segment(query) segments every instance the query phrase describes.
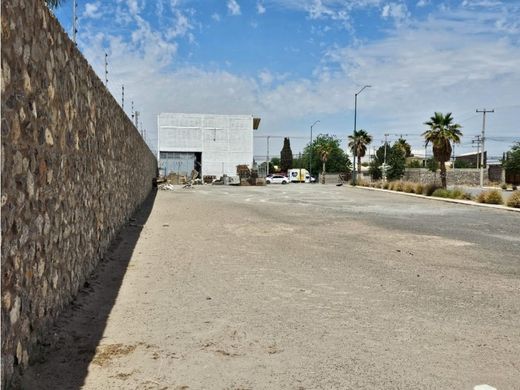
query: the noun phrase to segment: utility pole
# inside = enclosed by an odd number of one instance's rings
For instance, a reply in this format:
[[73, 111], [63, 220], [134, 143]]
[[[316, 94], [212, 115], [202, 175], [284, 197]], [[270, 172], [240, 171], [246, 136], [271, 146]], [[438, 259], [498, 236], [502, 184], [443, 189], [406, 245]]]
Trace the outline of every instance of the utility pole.
[[[471, 143], [476, 145], [477, 151], [477, 157], [475, 160], [477, 163], [477, 169], [480, 169], [480, 146], [481, 140], [480, 135], [476, 135], [471, 141]], [[474, 145], [473, 147], [475, 147]]]
[[73, 12], [72, 25], [73, 41], [75, 45], [76, 43], [77, 23], [77, 0], [73, 0]]
[[124, 112], [124, 83], [122, 86], [122, 108]]
[[387, 133], [383, 135], [385, 136], [384, 146], [384, 155], [383, 172], [383, 181], [386, 182], [386, 167], [387, 149], [387, 137], [390, 135]]
[[[301, 157], [301, 153], [300, 151], [298, 156], [299, 162], [299, 177], [300, 183], [302, 179], [301, 174], [302, 167], [301, 166], [302, 162]], [[304, 183], [305, 181], [305, 177], [303, 181]]]
[[267, 152], [266, 161], [266, 177], [269, 176], [269, 160], [270, 162], [269, 154], [269, 144], [270, 136], [268, 136], [266, 137], [267, 141], [267, 145], [266, 154]]
[[[310, 135], [309, 154], [309, 176], [312, 177], [312, 161], [313, 149], [312, 145], [313, 139], [313, 126], [314, 126], [321, 121], [320, 120], [316, 120], [310, 127]], [[308, 183], [312, 183], [311, 179]]]
[[455, 143], [453, 143], [452, 154], [452, 168], [454, 172], [455, 169]]
[[494, 109], [492, 110], [486, 110], [485, 108], [481, 110], [477, 109], [476, 112], [478, 113], [482, 113], [483, 115], [483, 122], [481, 136], [481, 141], [482, 145], [481, 152], [481, 158], [480, 177], [480, 187], [483, 187], [483, 172], [485, 161], [484, 162], [485, 146], [485, 129], [486, 117], [486, 113], [494, 113]]
[[[364, 89], [369, 88], [372, 86], [370, 85], [365, 85], [356, 93], [355, 94], [355, 100], [354, 121], [354, 130], [353, 134], [355, 135], [357, 130], [357, 97]], [[356, 158], [357, 150], [356, 146], [353, 151], [353, 165], [352, 184], [356, 186], [356, 178], [357, 174], [356, 169]]]
[[105, 51], [105, 86], [109, 85], [108, 84], [108, 55]]
[[426, 141], [425, 144], [425, 150], [423, 163], [423, 167], [426, 168], [427, 160], [427, 147], [428, 143]]

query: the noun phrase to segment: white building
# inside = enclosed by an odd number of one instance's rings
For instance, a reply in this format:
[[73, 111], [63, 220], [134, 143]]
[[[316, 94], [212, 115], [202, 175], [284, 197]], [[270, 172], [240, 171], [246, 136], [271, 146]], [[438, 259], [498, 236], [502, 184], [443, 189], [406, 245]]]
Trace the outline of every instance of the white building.
[[189, 175], [193, 169], [199, 171], [199, 177], [210, 175], [215, 176], [230, 175], [236, 175], [236, 166], [244, 164], [251, 167], [253, 160], [253, 131], [259, 128], [260, 119], [249, 115], [224, 115], [202, 114], [162, 113], [158, 116], [158, 156], [161, 173], [167, 175], [172, 172], [182, 175]]

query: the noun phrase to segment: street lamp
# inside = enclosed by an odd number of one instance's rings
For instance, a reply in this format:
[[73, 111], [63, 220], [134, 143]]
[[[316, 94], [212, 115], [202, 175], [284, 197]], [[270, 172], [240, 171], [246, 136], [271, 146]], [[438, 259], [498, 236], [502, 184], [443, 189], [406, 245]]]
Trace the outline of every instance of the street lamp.
[[320, 120], [316, 120], [310, 127], [310, 138], [309, 157], [309, 174], [310, 178], [309, 179], [309, 183], [312, 183], [312, 173], [311, 169], [312, 165], [312, 158], [313, 150], [312, 145], [313, 135], [312, 137], [313, 126], [314, 126], [321, 121]]
[[[365, 89], [371, 87], [371, 85], [364, 85], [355, 95], [355, 102], [354, 123], [354, 134], [356, 133], [357, 129], [357, 96]], [[355, 185], [356, 183], [356, 148], [354, 148], [353, 153], [353, 167], [352, 184]]]

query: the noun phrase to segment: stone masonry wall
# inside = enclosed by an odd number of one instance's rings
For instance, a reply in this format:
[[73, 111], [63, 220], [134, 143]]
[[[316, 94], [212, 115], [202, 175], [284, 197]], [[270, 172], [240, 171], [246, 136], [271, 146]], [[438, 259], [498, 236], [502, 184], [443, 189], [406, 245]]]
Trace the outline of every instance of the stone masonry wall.
[[[447, 169], [447, 181], [448, 185], [480, 185], [480, 169]], [[425, 183], [433, 183], [436, 181], [440, 183], [440, 172], [434, 173], [426, 169], [416, 168], [407, 168], [402, 178], [403, 181], [407, 181]], [[488, 184], [488, 172], [486, 168], [484, 171], [484, 184]]]
[[36, 352], [41, 334], [71, 300], [97, 263], [120, 228], [151, 191], [153, 178], [156, 173], [156, 160], [129, 119], [41, 0], [6, 0], [1, 2], [1, 135], [1, 223], [2, 233], [1, 256], [2, 285], [1, 290], [2, 388], [8, 387], [12, 377], [22, 372]]

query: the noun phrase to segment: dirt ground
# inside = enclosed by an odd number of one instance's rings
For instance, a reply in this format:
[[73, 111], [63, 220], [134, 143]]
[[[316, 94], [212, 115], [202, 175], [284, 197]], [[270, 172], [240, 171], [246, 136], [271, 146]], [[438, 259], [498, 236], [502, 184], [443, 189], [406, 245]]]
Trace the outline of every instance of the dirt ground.
[[484, 383], [501, 390], [520, 389], [520, 215], [344, 187], [293, 184], [258, 188], [204, 186], [185, 190], [159, 191], [127, 227], [71, 307], [63, 315], [51, 333], [45, 357], [24, 376], [24, 389], [471, 389]]

